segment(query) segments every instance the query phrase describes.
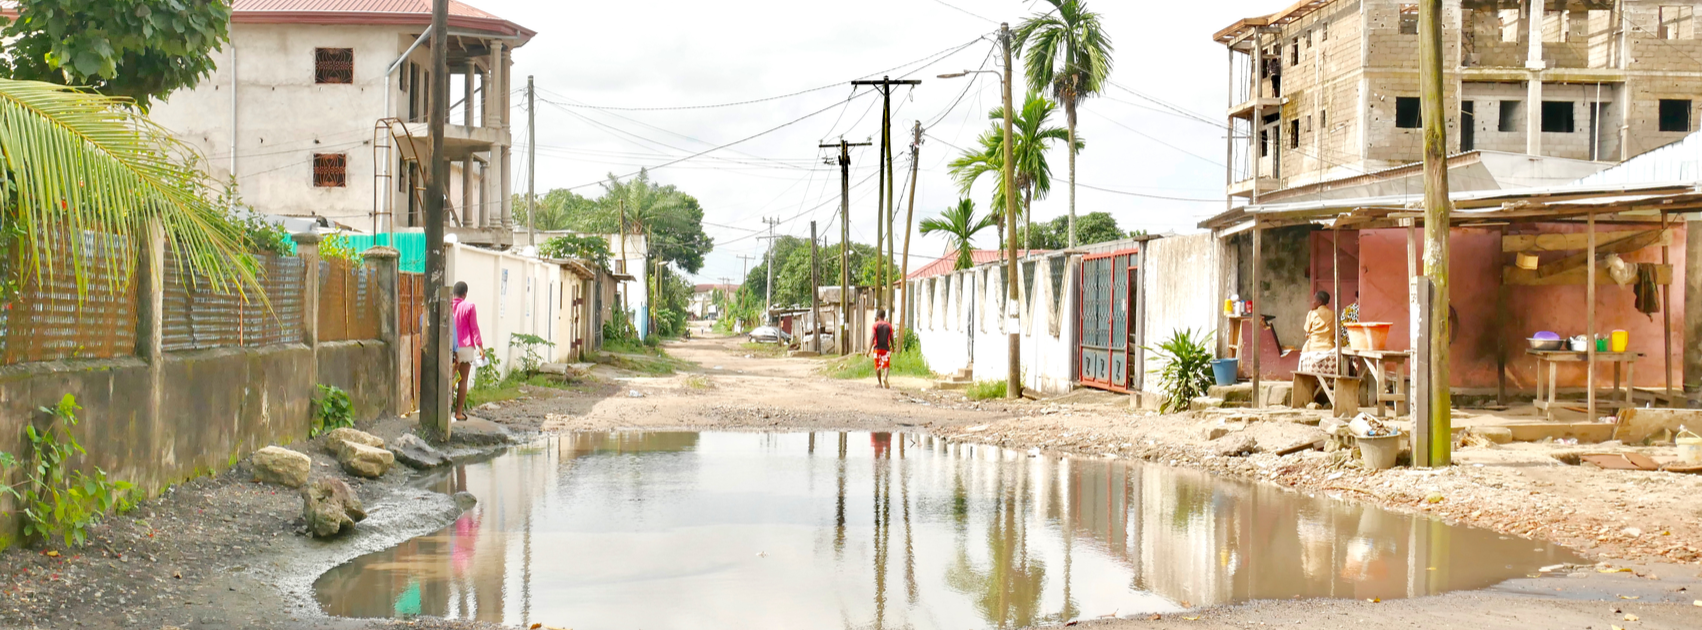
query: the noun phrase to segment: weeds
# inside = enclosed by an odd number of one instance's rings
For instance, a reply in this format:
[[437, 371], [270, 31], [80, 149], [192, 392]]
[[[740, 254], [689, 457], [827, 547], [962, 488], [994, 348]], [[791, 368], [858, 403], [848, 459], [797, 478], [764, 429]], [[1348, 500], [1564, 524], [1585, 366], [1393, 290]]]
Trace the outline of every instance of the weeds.
[[1003, 398], [1007, 396], [1008, 388], [1006, 379], [996, 381], [978, 381], [971, 384], [965, 391], [965, 395], [968, 399], [977, 401]]
[[[105, 471], [97, 467], [93, 475], [69, 469], [68, 459], [87, 454], [70, 431], [79, 422], [75, 412], [80, 411], [73, 396], [67, 393], [55, 407], [38, 409], [50, 418], [47, 426], [39, 431], [34, 424], [26, 426], [26, 435], [34, 456], [34, 466], [24, 467], [25, 479], [18, 485], [0, 485], [0, 491], [22, 506], [25, 518], [23, 533], [28, 537], [62, 536], [67, 546], [81, 546], [86, 541], [88, 528], [98, 523], [105, 514], [112, 511], [126, 512], [135, 505], [135, 486], [129, 482], [109, 480]], [[20, 462], [8, 453], [0, 453], [0, 472], [8, 475], [13, 468], [20, 468]], [[0, 550], [9, 544], [10, 540], [0, 539]]]
[[749, 342], [741, 343], [741, 348], [752, 355], [770, 358], [783, 357], [787, 355], [789, 351], [788, 346], [780, 344], [773, 344]]
[[338, 428], [353, 427], [354, 423], [352, 400], [345, 391], [335, 386], [320, 384], [318, 388], [318, 395], [312, 400], [313, 412], [313, 422], [309, 435], [309, 439], [315, 438]]
[[712, 381], [708, 377], [701, 375], [692, 375], [687, 377], [684, 381], [685, 386], [689, 389], [698, 390], [703, 390], [712, 389], [715, 387]]
[[1193, 329], [1175, 331], [1170, 339], [1155, 348], [1143, 348], [1154, 355], [1149, 360], [1160, 363], [1159, 385], [1163, 395], [1160, 409], [1162, 413], [1173, 413], [1187, 409], [1192, 399], [1206, 394], [1214, 379], [1211, 364], [1213, 353], [1210, 347], [1212, 335], [1209, 331], [1197, 336]]
[[[824, 371], [829, 377], [841, 379], [859, 379], [872, 378], [874, 374], [873, 359], [865, 355], [854, 355], [840, 358], [829, 363]], [[892, 356], [891, 376], [908, 376], [924, 378], [930, 378], [934, 376], [920, 352], [905, 352]]]
[[528, 375], [533, 375], [538, 373], [540, 367], [544, 362], [544, 358], [540, 353], [540, 349], [555, 347], [554, 343], [534, 335], [519, 333], [512, 333], [510, 343], [512, 347], [517, 347], [521, 352], [518, 369]]

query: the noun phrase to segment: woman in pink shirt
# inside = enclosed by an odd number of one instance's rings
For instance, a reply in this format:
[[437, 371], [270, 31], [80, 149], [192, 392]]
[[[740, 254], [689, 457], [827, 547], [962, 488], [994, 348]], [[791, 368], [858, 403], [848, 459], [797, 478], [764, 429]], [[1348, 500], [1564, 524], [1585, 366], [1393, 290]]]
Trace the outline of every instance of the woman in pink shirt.
[[468, 286], [465, 282], [457, 282], [453, 289], [452, 314], [456, 348], [454, 357], [456, 374], [458, 381], [454, 410], [456, 420], [467, 420], [464, 409], [473, 363], [485, 356], [474, 304], [467, 300]]

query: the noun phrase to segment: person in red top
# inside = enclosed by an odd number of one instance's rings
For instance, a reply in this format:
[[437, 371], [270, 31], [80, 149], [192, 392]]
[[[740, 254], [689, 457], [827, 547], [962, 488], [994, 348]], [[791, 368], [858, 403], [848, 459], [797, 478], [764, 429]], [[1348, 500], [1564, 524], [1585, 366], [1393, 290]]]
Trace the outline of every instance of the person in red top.
[[891, 360], [890, 356], [893, 337], [893, 327], [887, 320], [886, 310], [877, 310], [876, 319], [873, 329], [870, 345], [870, 355], [873, 359], [878, 386], [882, 388], [890, 389], [890, 380], [889, 376]]

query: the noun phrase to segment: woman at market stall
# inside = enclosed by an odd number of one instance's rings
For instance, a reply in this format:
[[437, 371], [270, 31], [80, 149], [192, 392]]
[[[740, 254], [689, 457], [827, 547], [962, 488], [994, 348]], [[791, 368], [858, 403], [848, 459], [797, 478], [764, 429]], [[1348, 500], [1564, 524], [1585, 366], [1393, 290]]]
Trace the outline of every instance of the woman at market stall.
[[1298, 371], [1307, 373], [1333, 375], [1338, 373], [1336, 346], [1338, 339], [1335, 322], [1335, 314], [1329, 306], [1331, 298], [1329, 292], [1319, 291], [1314, 294], [1313, 308], [1306, 316], [1304, 327], [1306, 339], [1299, 362]]

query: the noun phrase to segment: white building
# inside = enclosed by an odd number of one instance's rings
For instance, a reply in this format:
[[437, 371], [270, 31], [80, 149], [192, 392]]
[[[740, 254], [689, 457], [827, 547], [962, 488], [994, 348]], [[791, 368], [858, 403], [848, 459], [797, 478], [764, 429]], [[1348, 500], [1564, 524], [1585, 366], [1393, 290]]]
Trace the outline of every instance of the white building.
[[[154, 107], [150, 115], [208, 158], [207, 170], [217, 179], [235, 178], [244, 201], [262, 213], [289, 216], [319, 216], [374, 232], [423, 227], [423, 175], [417, 165], [430, 163], [428, 134], [431, 0], [234, 0], [229, 43], [216, 55], [217, 69], [194, 89], [176, 92]], [[444, 150], [453, 166], [448, 184], [449, 231], [465, 243], [503, 245], [512, 243], [510, 97], [515, 90], [510, 74], [511, 52], [535, 35], [533, 31], [460, 2], [450, 0], [448, 23], [450, 115], [446, 122]]]

